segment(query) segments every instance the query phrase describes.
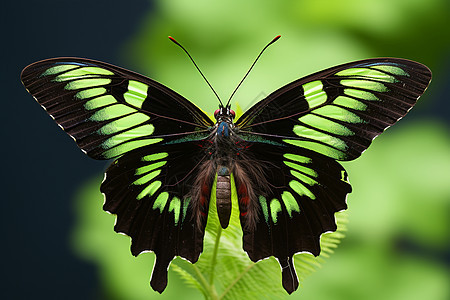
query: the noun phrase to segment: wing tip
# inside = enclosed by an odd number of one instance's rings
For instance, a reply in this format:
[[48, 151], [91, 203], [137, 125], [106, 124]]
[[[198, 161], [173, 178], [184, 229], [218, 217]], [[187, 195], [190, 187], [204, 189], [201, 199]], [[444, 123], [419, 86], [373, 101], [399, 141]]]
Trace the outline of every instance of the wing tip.
[[285, 258], [285, 260], [286, 264], [284, 266], [283, 263], [280, 259], [279, 263], [282, 269], [282, 283], [283, 287], [289, 295], [290, 294], [291, 294], [298, 289], [299, 283], [295, 268], [293, 263], [292, 256]]
[[165, 289], [167, 285], [168, 281], [168, 269], [170, 264], [172, 260], [171, 260], [167, 262], [167, 260], [163, 260], [157, 256], [156, 257], [156, 258], [153, 269], [150, 282], [150, 287], [151, 285], [152, 289], [160, 293], [161, 294]]

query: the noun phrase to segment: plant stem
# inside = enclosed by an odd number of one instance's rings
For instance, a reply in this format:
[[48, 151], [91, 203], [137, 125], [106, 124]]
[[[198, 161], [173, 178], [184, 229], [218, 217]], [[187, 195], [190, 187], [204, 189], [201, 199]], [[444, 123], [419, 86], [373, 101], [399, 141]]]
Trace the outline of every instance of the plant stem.
[[221, 238], [222, 228], [220, 224], [218, 224], [218, 227], [215, 241], [214, 248], [211, 261], [211, 266], [209, 283], [212, 287], [213, 286], [214, 280], [214, 274], [218, 251], [220, 238]]
[[219, 299], [216, 291], [213, 285], [208, 284], [208, 283], [205, 278], [200, 271], [198, 267], [194, 264], [193, 263], [193, 267], [197, 275], [200, 280], [200, 282], [204, 289], [205, 293], [204, 292], [205, 298], [206, 299], [208, 299], [208, 295], [209, 295], [209, 299], [216, 300], [218, 300]]

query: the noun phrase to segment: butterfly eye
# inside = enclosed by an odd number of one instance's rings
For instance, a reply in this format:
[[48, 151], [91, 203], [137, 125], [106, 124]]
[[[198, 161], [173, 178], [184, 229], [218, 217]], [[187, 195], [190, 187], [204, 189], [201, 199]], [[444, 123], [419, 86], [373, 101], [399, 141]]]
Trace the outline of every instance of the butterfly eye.
[[234, 111], [230, 109], [231, 110], [229, 110], [231, 115], [234, 120], [235, 117], [235, 112]]
[[217, 115], [219, 114], [220, 110], [221, 109], [217, 109], [214, 113], [214, 116], [217, 120]]

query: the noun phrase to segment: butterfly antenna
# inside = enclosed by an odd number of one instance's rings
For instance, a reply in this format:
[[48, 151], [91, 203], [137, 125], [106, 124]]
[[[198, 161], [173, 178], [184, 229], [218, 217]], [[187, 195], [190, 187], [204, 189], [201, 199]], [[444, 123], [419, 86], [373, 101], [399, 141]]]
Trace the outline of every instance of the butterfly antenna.
[[202, 72], [195, 62], [191, 55], [188, 52], [181, 44], [176, 41], [173, 37], [169, 36], [168, 38], [182, 49], [188, 56], [192, 62], [203, 78], [209, 86], [219, 101], [221, 106], [223, 107], [223, 104], [220, 98], [212, 86]]
[[267, 48], [272, 44], [278, 40], [281, 36], [282, 35], [278, 35], [267, 44], [261, 51], [245, 75], [239, 83], [231, 95], [226, 106], [227, 108], [232, 98], [241, 85], [248, 75], [260, 57]]

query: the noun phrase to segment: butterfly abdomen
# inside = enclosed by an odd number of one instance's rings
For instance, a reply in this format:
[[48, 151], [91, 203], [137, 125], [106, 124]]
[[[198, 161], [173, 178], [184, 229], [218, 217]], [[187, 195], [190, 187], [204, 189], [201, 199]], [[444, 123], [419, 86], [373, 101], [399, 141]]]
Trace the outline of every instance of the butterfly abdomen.
[[231, 205], [232, 207], [231, 198], [231, 191], [230, 172], [229, 168], [223, 166], [219, 166], [217, 172], [216, 197], [216, 201], [217, 211], [221, 227], [225, 229], [228, 226], [231, 213]]

